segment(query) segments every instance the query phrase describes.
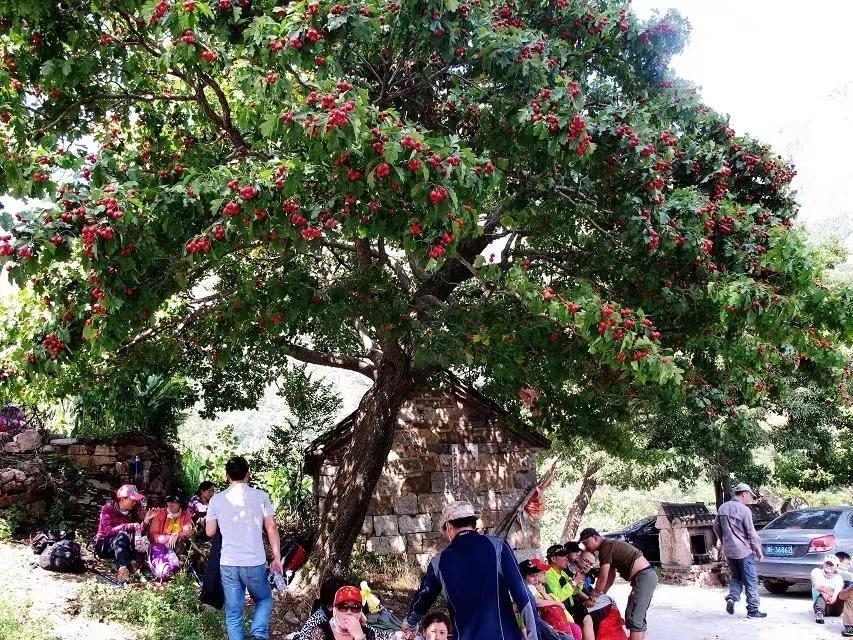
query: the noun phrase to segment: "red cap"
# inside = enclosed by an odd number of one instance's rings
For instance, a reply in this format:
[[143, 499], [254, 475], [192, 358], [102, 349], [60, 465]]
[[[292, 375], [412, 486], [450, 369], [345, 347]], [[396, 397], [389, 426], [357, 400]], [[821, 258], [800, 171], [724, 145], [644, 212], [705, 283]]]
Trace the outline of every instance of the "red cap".
[[530, 563], [540, 571], [546, 571], [549, 569], [549, 565], [540, 559], [538, 558], [532, 558]]
[[124, 498], [128, 498], [132, 499], [136, 501], [140, 501], [145, 497], [138, 490], [136, 486], [131, 484], [125, 484], [120, 487], [116, 492], [116, 498], [119, 499]]
[[360, 590], [353, 586], [344, 586], [337, 591], [334, 598], [334, 605], [346, 602], [354, 602], [360, 604], [362, 603], [362, 599]]

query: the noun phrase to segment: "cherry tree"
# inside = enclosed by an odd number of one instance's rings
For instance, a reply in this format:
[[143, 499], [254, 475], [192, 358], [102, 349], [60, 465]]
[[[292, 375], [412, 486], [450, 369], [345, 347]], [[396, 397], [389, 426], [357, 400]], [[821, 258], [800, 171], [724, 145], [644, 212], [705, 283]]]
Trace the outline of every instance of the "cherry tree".
[[[127, 370], [179, 371], [197, 381], [207, 411], [251, 405], [289, 359], [356, 371], [372, 380], [353, 425], [352, 442], [326, 502], [330, 515], [321, 522], [316, 555], [323, 573], [345, 567], [394, 435], [395, 415], [410, 393], [437, 372], [451, 369], [516, 410], [520, 419], [565, 440], [582, 435], [613, 451], [625, 446], [692, 451], [717, 444], [756, 409], [785, 391], [780, 377], [798, 369], [847, 399], [844, 345], [851, 343], [853, 298], [848, 288], [826, 284], [827, 265], [806, 244], [794, 224], [793, 169], [765, 146], [729, 128], [726, 118], [703, 105], [695, 87], [672, 76], [667, 63], [684, 45], [688, 23], [674, 12], [639, 22], [625, 3], [608, 0], [493, 1], [489, 0], [302, 0], [280, 5], [270, 0], [124, 0], [50, 3], [7, 0], [0, 5], [0, 191], [28, 202], [24, 212], [1, 223], [0, 256], [31, 302], [5, 339], [1, 381], [10, 389], [25, 389], [46, 380], [64, 380], [65, 389]], [[680, 429], [626, 417], [678, 412]]]

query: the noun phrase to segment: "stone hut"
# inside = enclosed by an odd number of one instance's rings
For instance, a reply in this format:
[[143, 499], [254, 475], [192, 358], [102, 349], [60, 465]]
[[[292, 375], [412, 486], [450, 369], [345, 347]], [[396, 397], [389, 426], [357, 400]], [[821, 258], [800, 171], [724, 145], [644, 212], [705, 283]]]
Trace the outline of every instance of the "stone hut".
[[714, 549], [715, 539], [712, 528], [715, 518], [704, 503], [661, 503], [656, 524], [660, 532], [660, 544], [661, 564], [665, 567], [688, 567], [709, 562], [711, 550]]
[[[522, 509], [537, 483], [536, 454], [550, 448], [550, 442], [540, 435], [522, 431], [509, 423], [506, 412], [481, 394], [451, 376], [446, 376], [445, 381], [438, 389], [418, 393], [405, 403], [398, 414], [396, 434], [362, 529], [362, 542], [366, 551], [379, 554], [407, 556], [422, 566], [446, 544], [439, 530], [439, 515], [444, 506], [455, 499], [469, 499], [481, 512], [482, 527], [493, 533], [499, 527], [514, 550], [539, 549], [539, 525]], [[326, 496], [351, 437], [355, 414], [352, 414], [310, 445], [306, 458], [306, 470], [313, 478], [318, 513], [322, 513]]]

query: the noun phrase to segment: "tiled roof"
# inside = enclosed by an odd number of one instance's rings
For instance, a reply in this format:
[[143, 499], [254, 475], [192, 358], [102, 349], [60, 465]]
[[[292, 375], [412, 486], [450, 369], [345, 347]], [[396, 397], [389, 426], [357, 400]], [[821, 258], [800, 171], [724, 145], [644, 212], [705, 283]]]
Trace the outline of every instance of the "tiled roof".
[[714, 517], [710, 512], [705, 504], [700, 502], [692, 503], [671, 503], [661, 502], [661, 509], [666, 517], [671, 521], [677, 518], [683, 521], [691, 519], [701, 520], [710, 515], [712, 522]]

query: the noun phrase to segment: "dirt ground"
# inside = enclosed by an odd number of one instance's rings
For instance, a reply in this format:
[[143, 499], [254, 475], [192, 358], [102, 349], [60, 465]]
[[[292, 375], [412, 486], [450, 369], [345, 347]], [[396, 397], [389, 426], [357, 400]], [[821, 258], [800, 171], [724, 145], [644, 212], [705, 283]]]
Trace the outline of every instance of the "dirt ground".
[[31, 603], [30, 616], [45, 620], [59, 640], [134, 640], [134, 635], [117, 625], [101, 623], [79, 615], [78, 592], [87, 581], [94, 579], [91, 574], [76, 575], [64, 574], [53, 574], [31, 565], [34, 556], [28, 546], [18, 544], [0, 543], [0, 587], [11, 592], [23, 602]]
[[[726, 614], [724, 607], [725, 590], [662, 585], [657, 588], [647, 620], [649, 625], [648, 640], [824, 640], [840, 638], [842, 627], [841, 618], [827, 618], [824, 626], [815, 624], [811, 606], [810, 592], [804, 587], [793, 588], [784, 595], [773, 595], [760, 588], [761, 609], [769, 615], [764, 620], [747, 619], [744, 600], [739, 603], [733, 616]], [[616, 584], [611, 592], [623, 612], [630, 588], [627, 584]]]

